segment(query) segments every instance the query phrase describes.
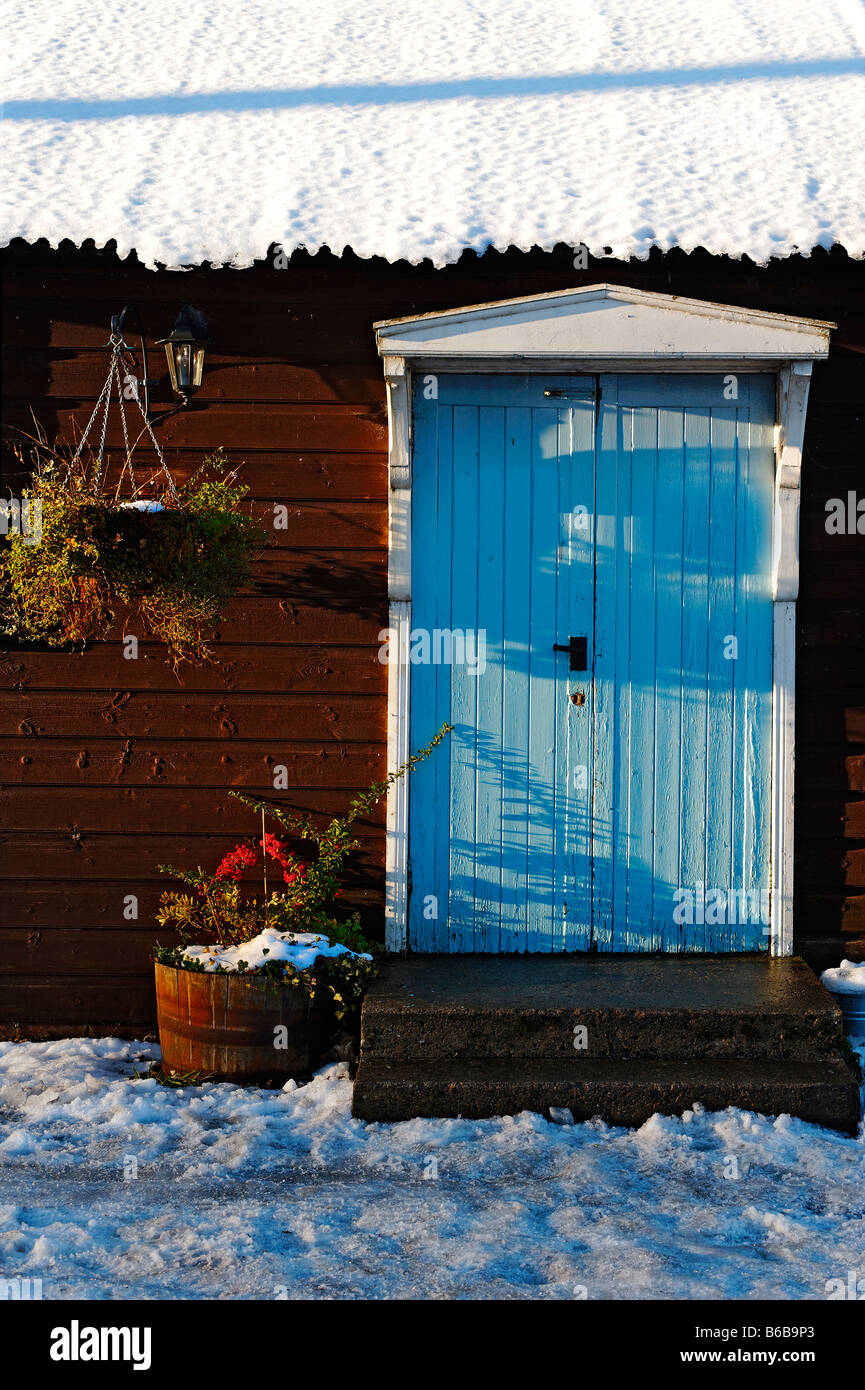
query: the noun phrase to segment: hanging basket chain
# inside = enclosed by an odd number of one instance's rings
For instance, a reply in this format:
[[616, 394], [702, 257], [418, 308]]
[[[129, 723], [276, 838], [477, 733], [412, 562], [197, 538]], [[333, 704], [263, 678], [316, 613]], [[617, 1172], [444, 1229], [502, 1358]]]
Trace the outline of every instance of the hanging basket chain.
[[104, 409], [99, 447], [97, 459], [97, 465], [95, 481], [96, 489], [98, 491], [102, 473], [111, 396], [112, 376], [111, 369], [106, 380], [104, 395]]
[[103, 410], [100, 438], [94, 479], [97, 489], [102, 475], [108, 417], [111, 403], [112, 389], [116, 382], [125, 449], [125, 458], [120, 478], [128, 468], [134, 492], [138, 492], [132, 461], [134, 449], [145, 433], [149, 434], [173, 501], [179, 504], [179, 494], [137, 389], [134, 396], [145, 424], [130, 447], [124, 402], [120, 362], [123, 351], [127, 349], [121, 335], [111, 332], [108, 344], [112, 350], [107, 376], [101, 392], [73, 456], [72, 464], [77, 463], [100, 409]]
[[132, 460], [132, 452], [130, 448], [122, 381], [119, 362], [120, 355], [118, 351], [112, 358], [115, 379], [117, 388], [125, 450], [125, 461], [118, 480], [118, 493], [124, 474], [128, 468], [134, 497], [138, 490]]
[[100, 446], [97, 456], [96, 483], [98, 483], [101, 473], [107, 422], [108, 404], [106, 397], [110, 397], [112, 381], [112, 371], [110, 371], [89, 420], [80, 439], [79, 443], [72, 460], [73, 464], [77, 462], [99, 411], [104, 402], [105, 410], [102, 426]]
[[179, 503], [179, 495], [171, 473], [165, 461], [162, 450], [137, 392], [136, 399], [144, 424], [144, 428], [138, 434], [130, 452], [130, 460], [132, 452], [145, 432], [149, 434], [163, 472], [165, 476], [172, 499], [175, 503]]

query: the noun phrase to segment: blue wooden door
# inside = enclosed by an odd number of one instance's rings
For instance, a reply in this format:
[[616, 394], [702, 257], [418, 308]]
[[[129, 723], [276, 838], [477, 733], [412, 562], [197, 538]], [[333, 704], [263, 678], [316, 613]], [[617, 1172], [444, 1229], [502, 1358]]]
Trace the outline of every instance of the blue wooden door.
[[411, 740], [419, 747], [446, 718], [455, 728], [447, 743], [411, 776], [409, 828], [409, 946], [422, 952], [766, 950], [768, 936], [770, 734], [772, 670], [771, 526], [773, 492], [774, 379], [762, 375], [454, 376], [420, 377], [414, 389], [412, 565]]

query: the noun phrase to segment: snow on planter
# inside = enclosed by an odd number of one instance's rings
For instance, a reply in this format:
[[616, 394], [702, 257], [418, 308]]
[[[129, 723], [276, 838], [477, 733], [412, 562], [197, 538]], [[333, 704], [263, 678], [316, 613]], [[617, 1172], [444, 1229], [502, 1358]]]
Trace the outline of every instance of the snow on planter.
[[241, 966], [247, 971], [258, 969], [272, 961], [284, 962], [299, 971], [312, 967], [317, 959], [345, 956], [355, 959], [371, 961], [372, 957], [368, 954], [354, 952], [339, 943], [331, 943], [327, 936], [314, 933], [282, 933], [274, 928], [265, 928], [258, 936], [239, 946], [227, 947], [216, 945], [194, 945], [184, 948], [181, 954], [207, 971], [237, 972]]
[[844, 1016], [845, 1030], [852, 1035], [865, 1035], [865, 963], [856, 963], [846, 959], [841, 962], [840, 966], [828, 969], [822, 973], [821, 980], [825, 987], [835, 998]]
[[844, 959], [840, 966], [825, 970], [821, 976], [821, 981], [830, 992], [840, 994], [860, 994], [865, 995], [865, 962], [857, 963]]

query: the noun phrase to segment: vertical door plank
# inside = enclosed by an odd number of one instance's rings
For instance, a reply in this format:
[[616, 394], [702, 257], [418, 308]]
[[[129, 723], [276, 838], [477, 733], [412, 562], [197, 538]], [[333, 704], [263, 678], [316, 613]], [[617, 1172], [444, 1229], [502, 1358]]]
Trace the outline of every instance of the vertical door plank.
[[[449, 930], [450, 950], [473, 951], [475, 943], [475, 884], [477, 829], [476, 784], [477, 762], [477, 683], [462, 666], [451, 666], [452, 703], [451, 766], [451, 808]], [[453, 416], [452, 585], [451, 628], [476, 630], [478, 610], [478, 528], [482, 517], [478, 489], [478, 407], [461, 405], [454, 407]]]
[[627, 935], [633, 949], [660, 950], [660, 932], [654, 918], [653, 872], [654, 800], [656, 590], [655, 561], [655, 500], [657, 476], [658, 413], [654, 408], [633, 407], [633, 449], [631, 467], [632, 550], [630, 580], [631, 637], [630, 654], [631, 708], [630, 737], [631, 744], [628, 837], [628, 914]]
[[[485, 634], [486, 662], [483, 673], [475, 676], [477, 707], [476, 826], [474, 931], [474, 950], [493, 953], [499, 949], [502, 887], [502, 784], [504, 753], [507, 747], [507, 732], [503, 726], [503, 608], [507, 539], [504, 532], [504, 411], [499, 405], [479, 408], [478, 471], [478, 576], [477, 627]], [[468, 667], [463, 674], [467, 684], [473, 679]]]
[[632, 686], [630, 663], [632, 641], [631, 608], [633, 529], [632, 484], [633, 410], [620, 405], [617, 468], [615, 650], [616, 683], [614, 696], [613, 809], [612, 820], [614, 843], [612, 859], [613, 873], [612, 894], [613, 950], [626, 951], [634, 948], [630, 926], [628, 884], [632, 846], [630, 836], [630, 790], [632, 757], [631, 712]]
[[755, 382], [749, 405], [738, 411], [739, 500], [739, 533], [741, 541], [737, 577], [737, 631], [739, 638], [736, 711], [739, 735], [734, 741], [733, 793], [738, 802], [737, 873], [736, 886], [749, 895], [747, 914], [741, 910], [737, 949], [759, 950], [768, 948], [768, 921], [761, 920], [769, 883], [769, 775], [771, 739], [771, 688], [772, 614], [770, 593], [772, 468], [765, 402]]
[[680, 951], [685, 931], [673, 922], [674, 896], [680, 886], [681, 687], [682, 627], [682, 536], [684, 497], [683, 454], [683, 410], [669, 405], [659, 411], [658, 438], [658, 475], [656, 517], [656, 644], [654, 777], [655, 787], [653, 875], [655, 912], [661, 935], [661, 950]]
[[[557, 655], [557, 700], [561, 715], [562, 733], [557, 742], [557, 781], [563, 796], [559, 877], [563, 885], [561, 926], [557, 933], [557, 949], [588, 950], [592, 939], [591, 781], [592, 754], [593, 684], [591, 672], [594, 656], [594, 525], [595, 503], [594, 404], [586, 401], [559, 413], [560, 488], [559, 508], [567, 542], [566, 563], [560, 568], [561, 608], [568, 631], [559, 640], [575, 635], [587, 638], [587, 671], [570, 673], [567, 655]], [[568, 696], [580, 692], [584, 703], [573, 703]]]
[[557, 601], [560, 527], [558, 514], [559, 492], [558, 427], [556, 410], [540, 408], [529, 412], [509, 411], [509, 437], [530, 451], [532, 480], [529, 671], [528, 820], [527, 930], [525, 948], [529, 951], [551, 950], [554, 914], [560, 907], [557, 901], [557, 872], [556, 849], [560, 791], [556, 776], [556, 748], [559, 690], [554, 643], [560, 640]]
[[530, 418], [527, 409], [505, 410], [503, 471], [505, 556], [503, 581], [504, 593], [503, 634], [504, 670], [503, 704], [501, 837], [502, 841], [500, 950], [525, 950], [528, 926], [527, 904], [530, 809], [529, 763], [528, 759], [530, 690], [529, 651], [531, 632], [532, 472]]
[[602, 377], [599, 412], [596, 474], [594, 672], [592, 811], [593, 859], [593, 940], [599, 951], [615, 950], [613, 910], [614, 829], [616, 782], [616, 615], [619, 550], [619, 455], [621, 444], [621, 414], [616, 402], [617, 378]]
[[[706, 772], [709, 502], [709, 408], [701, 405], [684, 410], [684, 502], [682, 566], [683, 580], [681, 685], [682, 719], [680, 782], [681, 829], [680, 882], [702, 900], [706, 882]], [[694, 912], [695, 921], [685, 927], [682, 943], [684, 950], [706, 950], [705, 923], [698, 920], [703, 914]]]
[[[446, 406], [439, 411], [438, 462], [435, 490], [435, 547], [430, 568], [435, 576], [435, 628], [441, 631], [451, 627], [453, 570], [453, 409]], [[431, 950], [444, 953], [450, 949], [450, 856], [449, 851], [452, 798], [451, 785], [452, 752], [449, 735], [444, 744], [432, 756], [433, 794], [432, 814], [435, 819], [432, 900], [428, 909], [436, 914], [430, 918]], [[436, 693], [436, 714], [431, 724], [434, 733], [445, 720], [453, 724], [452, 666], [442, 660], [432, 667]], [[427, 741], [428, 735], [421, 731], [419, 747]]]
[[705, 816], [706, 824], [706, 889], [713, 892], [707, 915], [721, 920], [707, 922], [707, 949], [717, 951], [735, 949], [738, 929], [727, 920], [727, 896], [733, 883], [733, 805], [732, 786], [733, 764], [733, 710], [736, 662], [730, 658], [729, 639], [735, 635], [736, 543], [737, 489], [736, 408], [720, 407], [711, 411], [711, 456], [709, 564], [707, 760]]
[[753, 872], [767, 909], [761, 920], [758, 942], [755, 933], [753, 949], [768, 950], [770, 941], [769, 894], [771, 879], [772, 725], [774, 647], [774, 607], [772, 599], [772, 568], [775, 465], [774, 435], [775, 393], [773, 380], [764, 375], [752, 378], [750, 396], [749, 443], [749, 483], [756, 513], [754, 589], [754, 626], [759, 635], [754, 643], [754, 651], [760, 658], [753, 675], [755, 746], [754, 774], [755, 792], [755, 832], [752, 850]]

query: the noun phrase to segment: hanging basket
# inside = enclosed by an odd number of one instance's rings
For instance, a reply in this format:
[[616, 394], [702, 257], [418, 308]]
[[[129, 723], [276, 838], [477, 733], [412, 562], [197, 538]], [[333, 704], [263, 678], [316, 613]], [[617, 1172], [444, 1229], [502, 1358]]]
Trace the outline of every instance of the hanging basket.
[[[43, 436], [36, 440], [35, 467], [27, 501], [39, 507], [41, 536], [38, 545], [19, 533], [11, 535], [0, 559], [0, 595], [6, 616], [3, 633], [20, 641], [44, 643], [52, 647], [82, 645], [107, 635], [120, 611], [125, 610], [125, 632], [163, 642], [171, 664], [210, 659], [209, 638], [228, 601], [247, 582], [253, 558], [264, 542], [264, 533], [243, 508], [248, 492], [220, 452], [208, 457], [191, 478], [178, 488], [168, 469], [150, 423], [138, 401], [144, 424], [137, 438], [130, 441], [122, 388], [121, 353], [126, 347], [112, 334], [112, 356], [106, 383], [78, 446], [70, 457], [50, 448]], [[122, 466], [112, 490], [107, 487], [104, 445], [113, 386], [117, 387], [125, 450]], [[160, 462], [157, 473], [140, 486], [133, 468], [133, 451], [142, 435], [149, 434]], [[84, 447], [102, 410], [99, 444], [87, 454]], [[121, 491], [128, 486], [134, 496], [121, 501]], [[159, 495], [143, 497], [145, 490]]]

